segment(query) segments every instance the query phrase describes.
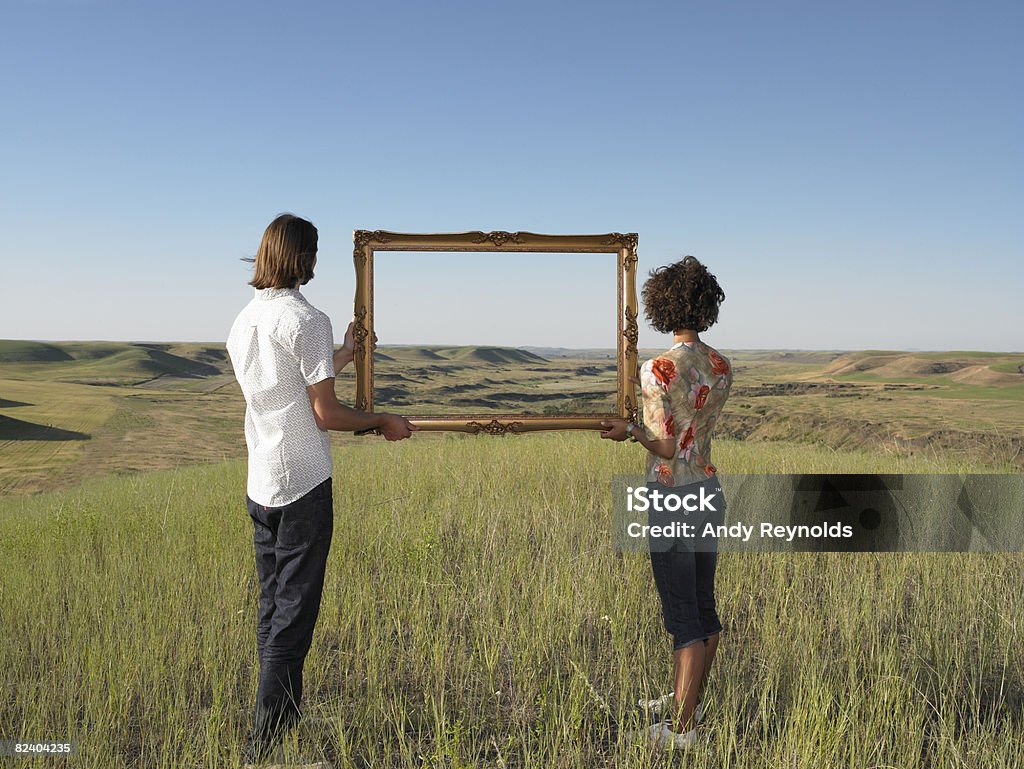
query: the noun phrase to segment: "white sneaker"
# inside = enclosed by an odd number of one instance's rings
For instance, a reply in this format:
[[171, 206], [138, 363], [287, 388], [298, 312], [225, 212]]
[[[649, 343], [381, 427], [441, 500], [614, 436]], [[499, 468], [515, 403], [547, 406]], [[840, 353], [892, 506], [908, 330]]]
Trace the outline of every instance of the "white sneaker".
[[684, 733], [679, 733], [672, 730], [670, 721], [664, 721], [651, 726], [647, 733], [649, 742], [654, 746], [665, 749], [682, 749], [687, 747], [698, 740], [696, 728]]
[[332, 765], [325, 761], [312, 761], [301, 759], [290, 759], [275, 763], [261, 763], [257, 764], [247, 763], [243, 765], [245, 769], [332, 769]]
[[325, 761], [302, 758], [289, 759], [285, 757], [283, 746], [278, 744], [270, 757], [262, 762], [256, 762], [248, 761], [243, 764], [243, 769], [332, 769], [331, 763]]
[[[674, 703], [674, 692], [670, 692], [657, 699], [638, 701], [638, 707], [654, 716], [659, 716], [669, 712]], [[703, 702], [699, 702], [696, 707], [694, 713], [694, 723], [699, 724], [703, 722], [705, 716], [705, 712]]]

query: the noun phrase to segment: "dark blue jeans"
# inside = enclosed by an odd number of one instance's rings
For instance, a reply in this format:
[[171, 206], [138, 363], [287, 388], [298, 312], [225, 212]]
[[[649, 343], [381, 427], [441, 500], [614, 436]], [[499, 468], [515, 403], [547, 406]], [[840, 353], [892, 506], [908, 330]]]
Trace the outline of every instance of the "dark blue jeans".
[[319, 612], [327, 558], [333, 534], [332, 480], [328, 478], [298, 500], [281, 507], [265, 507], [246, 497], [248, 511], [253, 522], [256, 563], [260, 589], [257, 629], [257, 642], [260, 664], [258, 689], [254, 711], [254, 724], [250, 736], [250, 751], [262, 752], [273, 747], [293, 724], [299, 720], [303, 667]]
[[716, 476], [707, 480], [678, 487], [667, 487], [657, 483], [649, 483], [648, 488], [675, 495], [697, 494], [701, 486], [714, 495], [714, 509], [689, 513], [676, 512], [650, 513], [649, 520], [650, 524], [664, 526], [674, 521], [689, 523], [695, 527], [695, 537], [681, 537], [674, 540], [651, 541], [650, 556], [653, 576], [659, 595], [665, 629], [672, 636], [674, 652], [697, 642], [707, 643], [709, 637], [721, 631], [722, 626], [716, 610], [715, 577], [717, 562], [717, 536], [700, 537], [706, 524], [721, 525], [724, 521], [726, 502]]

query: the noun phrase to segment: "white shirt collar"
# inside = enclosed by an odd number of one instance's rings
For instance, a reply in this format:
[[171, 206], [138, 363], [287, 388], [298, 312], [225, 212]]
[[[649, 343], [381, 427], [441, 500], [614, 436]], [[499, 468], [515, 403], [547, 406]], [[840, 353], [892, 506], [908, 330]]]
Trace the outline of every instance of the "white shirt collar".
[[255, 298], [262, 300], [269, 300], [285, 296], [292, 296], [302, 298], [301, 292], [296, 288], [267, 288], [263, 289], [255, 289]]

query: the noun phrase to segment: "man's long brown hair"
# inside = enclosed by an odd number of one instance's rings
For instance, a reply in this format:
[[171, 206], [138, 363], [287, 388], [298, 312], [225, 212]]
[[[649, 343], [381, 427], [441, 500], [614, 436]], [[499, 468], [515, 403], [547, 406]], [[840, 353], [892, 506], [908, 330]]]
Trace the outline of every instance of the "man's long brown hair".
[[273, 288], [291, 288], [297, 285], [305, 285], [313, 276], [317, 253], [318, 235], [316, 227], [308, 221], [287, 212], [276, 217], [267, 228], [255, 258], [245, 260], [255, 262], [255, 272], [250, 284], [258, 289]]

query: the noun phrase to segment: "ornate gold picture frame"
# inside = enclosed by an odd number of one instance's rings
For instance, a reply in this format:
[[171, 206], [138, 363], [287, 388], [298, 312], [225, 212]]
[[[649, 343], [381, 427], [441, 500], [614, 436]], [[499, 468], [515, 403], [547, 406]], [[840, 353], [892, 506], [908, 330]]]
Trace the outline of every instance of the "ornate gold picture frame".
[[637, 421], [636, 379], [637, 375], [638, 306], [636, 291], [636, 274], [638, 235], [634, 233], [612, 233], [593, 235], [552, 235], [506, 231], [424, 234], [401, 233], [379, 230], [354, 230], [354, 253], [356, 279], [354, 310], [355, 328], [356, 409], [374, 411], [374, 358], [372, 346], [366, 342], [374, 337], [374, 256], [377, 251], [452, 252], [528, 252], [617, 254], [617, 329], [616, 350], [617, 372], [616, 413], [590, 415], [502, 414], [417, 415], [402, 408], [402, 413], [421, 430], [446, 431], [496, 435], [557, 430], [602, 430], [601, 422], [615, 417]]

